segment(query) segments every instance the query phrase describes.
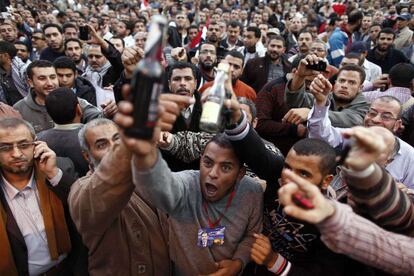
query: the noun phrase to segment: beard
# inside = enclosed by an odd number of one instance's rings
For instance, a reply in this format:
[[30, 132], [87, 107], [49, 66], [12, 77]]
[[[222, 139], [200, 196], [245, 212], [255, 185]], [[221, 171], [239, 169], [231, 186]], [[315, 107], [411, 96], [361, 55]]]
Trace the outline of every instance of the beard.
[[213, 70], [214, 66], [214, 65], [213, 61], [211, 64], [207, 64], [203, 62], [201, 63], [200, 64], [201, 68], [205, 71], [209, 71]]
[[392, 45], [383, 45], [379, 44], [378, 47], [379, 50], [384, 52], [388, 51], [391, 46]]
[[333, 97], [336, 102], [343, 104], [347, 104], [353, 101], [354, 98], [346, 98], [338, 96], [334, 93], [333, 92]]
[[1, 170], [6, 171], [13, 174], [17, 174], [20, 175], [25, 174], [29, 172], [33, 169], [34, 160], [33, 159], [30, 161], [26, 159], [22, 158], [23, 159], [17, 159], [13, 161], [16, 162], [21, 161], [25, 161], [27, 162], [23, 165], [19, 166], [10, 166], [2, 164], [1, 166]]
[[208, 41], [212, 43], [216, 43], [218, 40], [218, 36], [214, 35], [212, 35], [208, 37]]
[[280, 57], [280, 55], [278, 53], [274, 52], [270, 53], [269, 52], [269, 56], [272, 61], [275, 61], [279, 59]]

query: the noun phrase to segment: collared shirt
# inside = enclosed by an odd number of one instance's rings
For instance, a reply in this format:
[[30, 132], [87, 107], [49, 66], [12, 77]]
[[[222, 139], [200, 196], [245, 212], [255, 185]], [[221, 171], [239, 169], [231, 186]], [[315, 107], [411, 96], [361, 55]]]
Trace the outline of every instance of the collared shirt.
[[348, 205], [332, 201], [332, 203], [335, 207], [335, 211], [333, 215], [317, 225], [321, 234], [321, 240], [330, 248], [336, 252], [347, 255], [356, 260], [359, 260], [369, 265], [383, 270], [392, 274], [407, 275], [413, 275], [414, 271], [414, 266], [411, 264], [414, 257], [414, 250], [412, 250], [412, 246], [414, 238], [389, 232], [368, 220], [360, 216], [356, 215]]
[[285, 76], [284, 71], [282, 63], [275, 64], [271, 63], [269, 65], [269, 72], [267, 78], [268, 76], [268, 82], [274, 79], [275, 79]]
[[[59, 256], [58, 260], [52, 260], [49, 251], [43, 217], [40, 208], [40, 200], [35, 178], [33, 172], [29, 181], [25, 187], [20, 191], [11, 184], [2, 176], [3, 183], [2, 187], [8, 204], [15, 220], [21, 232], [26, 244], [28, 257], [29, 275], [37, 275], [45, 272], [64, 259], [66, 255]], [[62, 172], [60, 168], [58, 173], [53, 179], [49, 180], [52, 186], [56, 186], [62, 177]]]
[[411, 95], [411, 91], [409, 88], [401, 87], [392, 87], [383, 92], [379, 91], [375, 91], [363, 92], [363, 94], [368, 102], [372, 103], [374, 100], [382, 96], [392, 96], [396, 98], [403, 104], [413, 97]]
[[[191, 117], [192, 112], [194, 108], [194, 104], [191, 104], [191, 105], [187, 107], [188, 108], [182, 110], [181, 113], [186, 120], [189, 120]], [[193, 99], [195, 99], [194, 95], [193, 94]]]
[[366, 76], [365, 81], [372, 82], [377, 79], [379, 78], [382, 73], [382, 68], [377, 65], [365, 59], [363, 64], [362, 65], [363, 68], [366, 74]]
[[63, 125], [59, 124], [55, 124], [55, 129], [66, 130], [72, 130], [77, 129], [83, 126], [83, 124], [79, 123], [74, 123], [70, 124], [65, 124]]
[[[339, 128], [333, 127], [328, 116], [329, 104], [321, 107], [316, 104], [315, 103], [308, 115], [308, 126], [309, 138], [315, 138], [323, 140], [329, 143], [333, 147], [343, 146], [344, 139], [341, 133], [347, 128]], [[414, 148], [398, 138], [400, 145], [400, 149], [395, 156], [393, 161], [388, 164], [385, 168], [394, 178], [397, 182], [401, 182], [411, 189], [414, 189], [414, 171], [411, 167], [411, 164], [414, 164]]]

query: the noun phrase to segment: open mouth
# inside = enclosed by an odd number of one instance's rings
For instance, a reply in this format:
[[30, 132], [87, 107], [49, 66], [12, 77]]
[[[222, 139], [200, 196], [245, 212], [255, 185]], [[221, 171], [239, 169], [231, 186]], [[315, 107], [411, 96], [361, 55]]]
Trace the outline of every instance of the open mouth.
[[217, 187], [209, 183], [205, 183], [206, 193], [208, 197], [212, 197], [216, 194], [218, 190]]

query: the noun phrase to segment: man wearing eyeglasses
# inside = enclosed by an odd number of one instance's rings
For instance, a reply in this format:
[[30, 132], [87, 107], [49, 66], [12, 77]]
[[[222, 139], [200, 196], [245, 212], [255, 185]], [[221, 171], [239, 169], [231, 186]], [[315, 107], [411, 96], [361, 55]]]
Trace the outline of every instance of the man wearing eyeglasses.
[[[308, 121], [309, 138], [318, 138], [328, 142], [332, 147], [342, 147], [344, 143], [344, 139], [342, 133], [346, 128], [333, 127], [329, 118], [328, 113], [330, 103], [328, 99], [332, 86], [328, 80], [322, 75], [318, 75], [310, 85], [310, 91], [313, 95], [315, 99], [314, 104], [309, 114]], [[380, 126], [385, 128], [396, 134], [400, 129], [402, 125], [401, 115], [402, 109], [400, 101], [396, 98], [392, 96], [382, 96], [373, 101], [368, 111], [364, 117], [363, 124], [365, 127]], [[410, 188], [414, 188], [414, 171], [411, 167], [414, 161], [414, 148], [397, 137], [399, 148], [392, 161], [388, 163], [385, 169], [394, 177], [397, 182], [401, 182]]]
[[41, 53], [43, 49], [47, 48], [47, 43], [43, 33], [41, 30], [35, 30], [32, 35], [31, 39], [33, 48], [33, 53], [32, 51], [31, 59], [32, 61], [39, 60], [40, 58], [40, 53]]
[[0, 254], [3, 258], [0, 262], [0, 275], [34, 275], [56, 273], [52, 275], [63, 274], [69, 272], [72, 265], [67, 257], [71, 250], [71, 240], [62, 202], [66, 202], [70, 186], [75, 180], [63, 173], [56, 165], [56, 154], [48, 148], [46, 143], [35, 140], [35, 133], [33, 127], [27, 122], [17, 118], [7, 118], [0, 120], [0, 233]]

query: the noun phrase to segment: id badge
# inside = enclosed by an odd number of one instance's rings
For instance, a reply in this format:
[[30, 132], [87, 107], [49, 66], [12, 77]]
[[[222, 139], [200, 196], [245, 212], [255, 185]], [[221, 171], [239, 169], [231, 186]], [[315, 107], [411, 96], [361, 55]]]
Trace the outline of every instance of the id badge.
[[220, 245], [224, 244], [224, 235], [225, 227], [223, 226], [218, 226], [214, 228], [202, 228], [198, 230], [198, 239], [197, 245], [204, 248], [207, 247], [211, 247], [214, 245]]

